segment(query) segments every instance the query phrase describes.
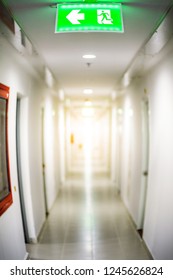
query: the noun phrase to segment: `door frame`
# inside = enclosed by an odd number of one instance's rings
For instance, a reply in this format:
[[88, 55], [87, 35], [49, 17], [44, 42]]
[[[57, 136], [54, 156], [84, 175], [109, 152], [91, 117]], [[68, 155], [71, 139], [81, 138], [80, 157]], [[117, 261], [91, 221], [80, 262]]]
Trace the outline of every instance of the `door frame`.
[[21, 98], [19, 97], [17, 97], [16, 104], [16, 151], [17, 169], [18, 182], [19, 190], [19, 194], [21, 210], [22, 219], [24, 234], [25, 239], [25, 243], [30, 243], [27, 220], [26, 214], [26, 210], [24, 196], [24, 189], [22, 177], [21, 160], [21, 136], [20, 138], [21, 132], [21, 121], [20, 123], [21, 117]]

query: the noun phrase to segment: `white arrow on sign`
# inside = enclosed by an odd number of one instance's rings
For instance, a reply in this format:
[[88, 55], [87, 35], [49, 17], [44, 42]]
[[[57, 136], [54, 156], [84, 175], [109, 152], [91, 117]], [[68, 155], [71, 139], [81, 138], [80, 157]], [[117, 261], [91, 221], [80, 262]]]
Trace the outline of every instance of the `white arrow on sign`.
[[80, 13], [79, 14], [80, 10], [73, 10], [65, 17], [73, 24], [82, 24], [78, 21], [80, 20], [84, 20], [84, 13]]

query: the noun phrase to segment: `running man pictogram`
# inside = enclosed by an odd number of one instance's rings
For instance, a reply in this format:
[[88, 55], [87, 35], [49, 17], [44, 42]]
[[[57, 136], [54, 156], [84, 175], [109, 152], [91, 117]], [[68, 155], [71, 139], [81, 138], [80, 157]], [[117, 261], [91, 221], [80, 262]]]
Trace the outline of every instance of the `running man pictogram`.
[[110, 10], [97, 10], [97, 20], [99, 24], [113, 24], [113, 18], [112, 20]]

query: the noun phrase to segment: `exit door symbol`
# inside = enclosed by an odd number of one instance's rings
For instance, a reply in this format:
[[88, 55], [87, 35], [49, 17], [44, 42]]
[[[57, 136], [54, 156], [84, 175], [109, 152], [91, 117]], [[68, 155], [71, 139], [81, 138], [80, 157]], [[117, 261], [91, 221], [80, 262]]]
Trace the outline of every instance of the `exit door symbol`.
[[113, 24], [113, 19], [111, 17], [111, 11], [106, 9], [107, 10], [102, 10], [104, 9], [100, 10], [100, 9], [98, 10], [97, 11], [97, 22], [100, 24]]
[[98, 3], [90, 5], [86, 3], [82, 4], [57, 4], [57, 13], [55, 31], [56, 33], [61, 32], [77, 32], [75, 31], [84, 32], [89, 31], [94, 32], [92, 31], [100, 32], [98, 31], [107, 32], [107, 31], [114, 32], [119, 32], [124, 33], [122, 14], [121, 4], [116, 3], [112, 4], [108, 3], [108, 4]]

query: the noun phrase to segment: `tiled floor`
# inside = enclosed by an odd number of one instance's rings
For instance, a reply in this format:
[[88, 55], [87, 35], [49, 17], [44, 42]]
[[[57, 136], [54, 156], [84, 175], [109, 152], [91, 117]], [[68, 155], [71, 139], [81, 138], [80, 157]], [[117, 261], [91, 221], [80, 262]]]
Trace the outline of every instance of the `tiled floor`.
[[151, 259], [145, 248], [144, 244], [135, 230], [131, 221], [119, 197], [114, 194], [107, 179], [102, 178], [102, 180], [95, 180], [93, 184], [87, 183], [83, 187], [82, 180], [69, 180], [62, 192], [60, 193], [54, 206], [46, 222], [38, 244], [28, 244], [27, 249], [31, 259], [40, 259], [77, 260], [94, 259], [99, 260], [130, 259], [134, 260], [141, 259]]

